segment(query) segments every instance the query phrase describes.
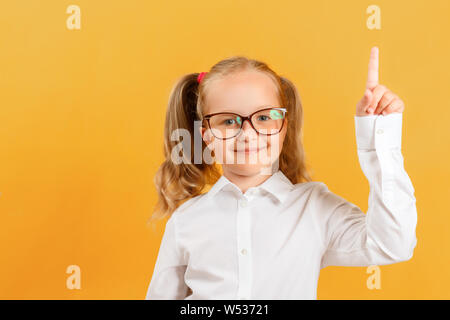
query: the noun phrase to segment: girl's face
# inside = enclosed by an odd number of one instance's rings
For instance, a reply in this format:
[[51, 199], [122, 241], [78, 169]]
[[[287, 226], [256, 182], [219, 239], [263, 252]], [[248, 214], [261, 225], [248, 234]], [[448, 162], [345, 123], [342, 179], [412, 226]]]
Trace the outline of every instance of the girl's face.
[[[228, 170], [238, 175], [251, 175], [262, 173], [264, 169], [271, 168], [272, 164], [280, 155], [287, 129], [287, 118], [285, 118], [282, 129], [279, 133], [271, 135], [258, 134], [247, 119], [242, 124], [242, 128], [238, 135], [232, 138], [224, 140], [215, 137], [207, 126], [200, 128], [202, 137], [209, 149], [214, 150], [216, 162], [222, 164], [224, 171]], [[222, 112], [232, 112], [244, 116], [248, 116], [256, 111], [271, 107], [281, 107], [276, 92], [276, 86], [270, 77], [260, 72], [254, 71], [244, 71], [213, 81], [208, 88], [203, 115]]]

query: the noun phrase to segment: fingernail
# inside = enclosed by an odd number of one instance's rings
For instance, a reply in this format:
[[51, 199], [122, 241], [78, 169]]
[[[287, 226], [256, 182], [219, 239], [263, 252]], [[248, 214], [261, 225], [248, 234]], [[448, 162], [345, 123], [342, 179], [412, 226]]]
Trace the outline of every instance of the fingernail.
[[381, 113], [384, 115], [386, 115], [386, 112], [384, 111]]

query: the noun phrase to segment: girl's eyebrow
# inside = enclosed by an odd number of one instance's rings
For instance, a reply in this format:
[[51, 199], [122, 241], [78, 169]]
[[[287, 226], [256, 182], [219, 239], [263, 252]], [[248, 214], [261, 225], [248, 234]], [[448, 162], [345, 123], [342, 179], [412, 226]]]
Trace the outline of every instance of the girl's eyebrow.
[[[255, 111], [248, 113], [250, 114], [262, 109], [271, 107], [275, 107], [278, 105], [276, 104], [268, 104], [266, 105], [261, 105], [257, 107], [257, 109], [253, 110]], [[223, 111], [219, 111], [216, 113], [224, 113], [228, 112], [233, 113], [238, 113], [240, 112], [229, 110], [230, 111], [225, 111], [229, 109], [227, 109]]]

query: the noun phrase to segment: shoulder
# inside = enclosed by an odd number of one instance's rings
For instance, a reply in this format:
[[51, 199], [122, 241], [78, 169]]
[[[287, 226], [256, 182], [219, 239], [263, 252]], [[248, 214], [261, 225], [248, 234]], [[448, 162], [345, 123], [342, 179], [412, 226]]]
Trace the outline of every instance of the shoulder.
[[309, 192], [311, 194], [324, 189], [328, 191], [328, 188], [326, 184], [322, 182], [318, 181], [309, 181], [311, 182], [306, 182], [298, 183], [293, 185], [292, 192], [301, 193]]
[[172, 214], [172, 216], [177, 216], [184, 215], [188, 212], [191, 211], [195, 211], [195, 210], [205, 199], [207, 193], [203, 193], [203, 194], [198, 195], [188, 199], [178, 206]]
[[317, 182], [312, 188], [311, 197], [312, 203], [317, 214], [321, 215], [332, 214], [338, 209], [347, 210], [356, 210], [360, 211], [359, 207], [352, 203], [342, 196], [330, 189], [325, 183], [321, 182]]
[[329, 188], [324, 182], [318, 181], [312, 181], [299, 183], [293, 185], [291, 193], [295, 199], [305, 203], [305, 205], [311, 205], [316, 206], [316, 204], [327, 200], [327, 196], [330, 192]]

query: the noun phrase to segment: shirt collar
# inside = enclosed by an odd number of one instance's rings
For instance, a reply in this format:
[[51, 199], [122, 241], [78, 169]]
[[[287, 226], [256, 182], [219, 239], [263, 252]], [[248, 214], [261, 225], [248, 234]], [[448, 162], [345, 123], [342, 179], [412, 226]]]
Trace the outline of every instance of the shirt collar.
[[[294, 186], [290, 180], [285, 176], [281, 170], [279, 170], [274, 173], [266, 180], [261, 184], [255, 187], [251, 187], [246, 191], [250, 191], [252, 189], [263, 189], [274, 197], [281, 202], [284, 202], [288, 196], [288, 193], [292, 190]], [[222, 190], [230, 190], [242, 194], [241, 190], [233, 183], [223, 175], [217, 180], [217, 181], [211, 188], [208, 192], [208, 197], [212, 199], [214, 196]]]

